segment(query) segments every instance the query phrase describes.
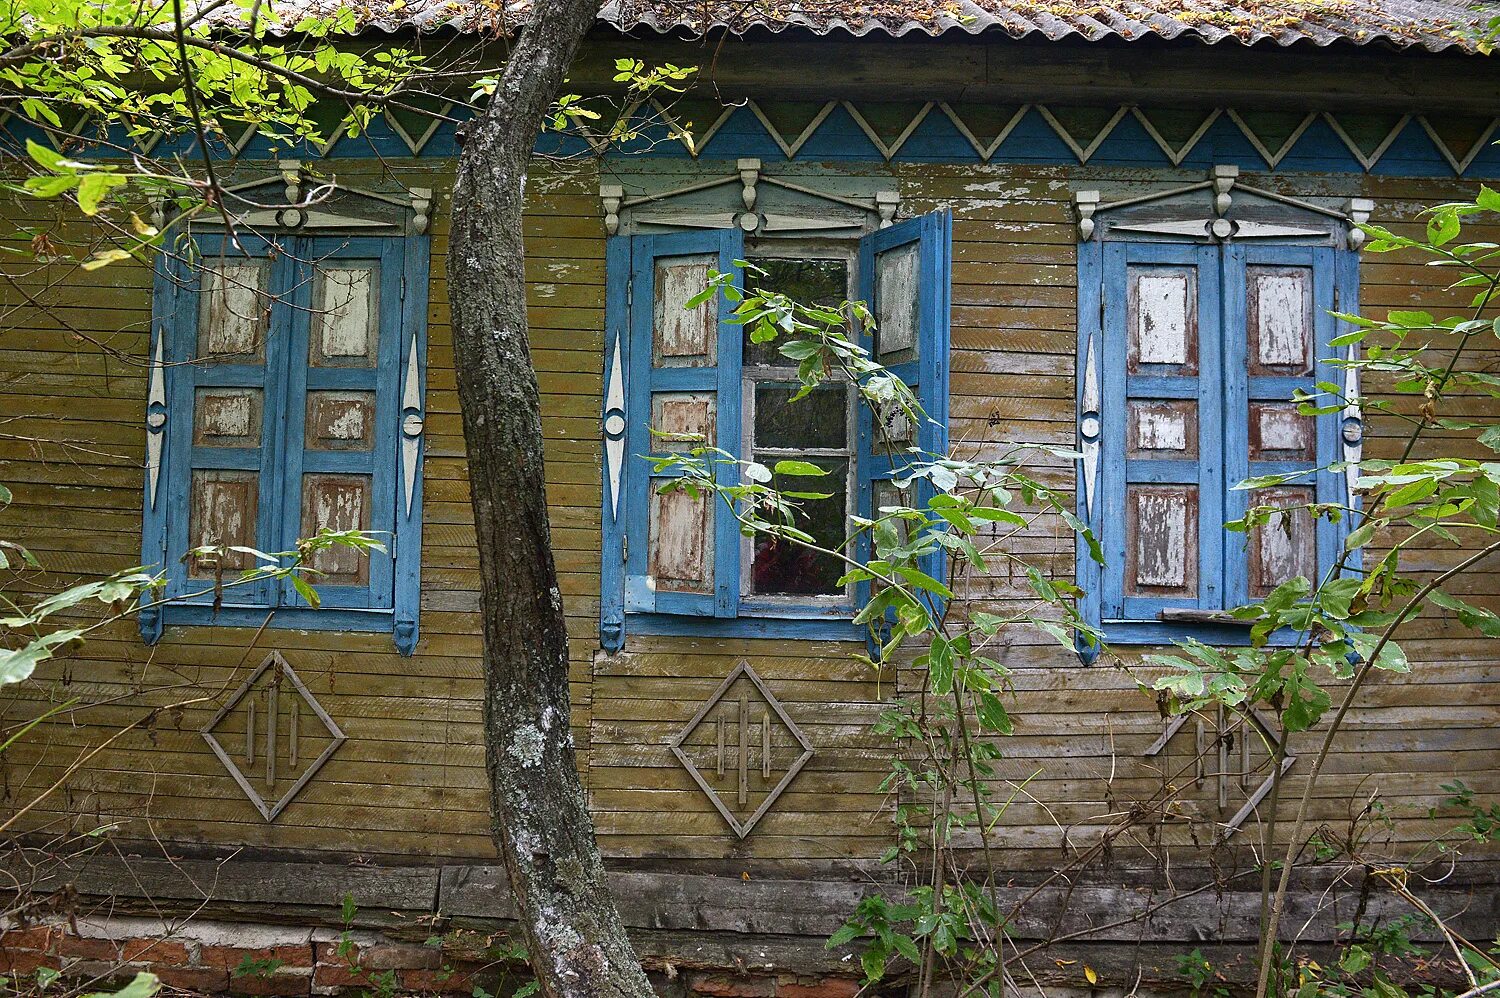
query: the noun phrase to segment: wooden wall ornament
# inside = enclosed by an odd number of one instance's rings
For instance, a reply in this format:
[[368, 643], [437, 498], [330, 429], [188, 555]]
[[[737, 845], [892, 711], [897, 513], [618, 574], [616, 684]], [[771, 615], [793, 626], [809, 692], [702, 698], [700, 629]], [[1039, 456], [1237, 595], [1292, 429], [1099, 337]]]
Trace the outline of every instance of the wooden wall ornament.
[[166, 399], [163, 349], [164, 331], [158, 331], [152, 360], [145, 421], [147, 432], [147, 488], [150, 508], [155, 509], [160, 476], [165, 432], [168, 417]]
[[[1217, 767], [1211, 772], [1208, 767], [1209, 737], [1203, 717], [1193, 713], [1180, 714], [1167, 723], [1158, 739], [1141, 754], [1148, 759], [1162, 752], [1191, 717], [1196, 722], [1194, 786], [1201, 786], [1210, 775], [1216, 780], [1218, 809], [1228, 810], [1230, 781], [1236, 781], [1240, 789], [1250, 791], [1244, 802], [1227, 820], [1220, 822], [1216, 839], [1224, 843], [1236, 834], [1272, 789], [1274, 777], [1268, 774], [1251, 792], [1252, 777], [1261, 766], [1252, 766], [1252, 740], [1260, 737], [1246, 717], [1237, 713], [1231, 718], [1221, 705], [1214, 725], [1213, 740]], [[1297, 761], [1297, 756], [1285, 755], [1279, 768], [1283, 776]], [[1253, 711], [1259, 729], [1269, 732], [1275, 731], [1258, 711]], [[1238, 769], [1233, 768], [1230, 761], [1231, 748], [1237, 739], [1239, 756]]]
[[742, 660], [670, 743], [671, 750], [739, 839], [747, 837], [814, 754], [813, 747], [751, 666]]
[[[202, 730], [201, 735], [266, 822], [274, 821], [347, 739], [281, 654], [272, 651]], [[245, 769], [237, 763], [220, 738], [238, 742]], [[302, 746], [310, 740], [323, 744], [321, 750], [308, 761]], [[310, 731], [302, 723], [304, 706], [318, 722]], [[261, 765], [259, 774], [247, 770], [256, 763], [258, 751]], [[255, 788], [257, 775], [263, 790]]]
[[1091, 333], [1087, 343], [1082, 394], [1078, 429], [1085, 491], [1085, 504], [1086, 518], [1092, 517], [1100, 461], [1102, 424], [1100, 409], [1100, 388], [1095, 338]]
[[899, 209], [900, 193], [893, 190], [874, 191], [869, 198], [850, 197], [817, 188], [812, 181], [799, 183], [766, 175], [760, 159], [743, 158], [736, 161], [735, 173], [692, 182], [669, 190], [628, 197], [620, 183], [601, 183], [599, 192], [606, 231], [611, 237], [644, 225], [670, 230], [693, 230], [737, 228], [749, 236], [857, 235], [892, 226]]
[[[409, 188], [401, 196], [345, 186], [333, 181], [318, 180], [310, 186], [302, 164], [296, 160], [280, 160], [275, 174], [227, 187], [221, 213], [232, 217], [235, 225], [251, 229], [274, 229], [283, 234], [327, 230], [349, 231], [373, 235], [426, 235], [430, 228], [433, 193], [429, 188]], [[194, 221], [194, 228], [212, 232], [225, 225], [224, 219], [210, 214]], [[271, 194], [278, 186], [284, 204], [276, 204]]]
[[412, 333], [402, 399], [401, 447], [405, 510], [408, 518], [412, 511], [421, 445], [425, 424], [422, 408], [421, 378], [419, 367], [419, 345], [417, 335]]
[[602, 422], [610, 495], [610, 511], [612, 520], [618, 519], [620, 494], [624, 465], [625, 434], [627, 427], [625, 413], [626, 389], [618, 334], [614, 343], [606, 394], [604, 417]]
[[[1132, 236], [1200, 240], [1214, 244], [1253, 240], [1328, 240], [1336, 246], [1357, 249], [1366, 238], [1358, 226], [1368, 221], [1374, 202], [1365, 198], [1347, 199], [1341, 208], [1334, 208], [1242, 183], [1237, 166], [1221, 164], [1212, 167], [1204, 181], [1107, 202], [1099, 190], [1081, 190], [1074, 193], [1078, 238], [1085, 243], [1114, 232]], [[1254, 208], [1254, 218], [1241, 208]]]

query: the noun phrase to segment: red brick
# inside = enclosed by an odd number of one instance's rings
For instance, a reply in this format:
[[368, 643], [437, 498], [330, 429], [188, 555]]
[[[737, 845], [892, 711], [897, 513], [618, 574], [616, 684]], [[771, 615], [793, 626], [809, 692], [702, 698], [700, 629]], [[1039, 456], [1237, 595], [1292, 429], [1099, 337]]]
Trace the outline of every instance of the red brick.
[[30, 951], [0, 951], [0, 970], [14, 977], [30, 977], [40, 968], [46, 966], [57, 970], [59, 963], [58, 958]]
[[792, 983], [778, 984], [776, 991], [777, 998], [853, 998], [859, 991], [858, 983], [854, 979], [835, 977], [831, 977], [809, 982], [804, 980]]
[[769, 998], [775, 994], [775, 982], [765, 978], [694, 975], [687, 983], [688, 990], [701, 995], [713, 996], [713, 998]]
[[11, 929], [0, 933], [0, 948], [46, 951], [63, 932], [62, 926], [35, 926], [27, 929]]
[[149, 962], [153, 964], [160, 964], [184, 966], [189, 964], [191, 959], [187, 947], [182, 943], [176, 941], [148, 938], [134, 938], [125, 941], [122, 945], [122, 959], [126, 962]]
[[312, 947], [306, 944], [292, 944], [254, 949], [226, 946], [202, 946], [200, 952], [200, 961], [203, 965], [222, 968], [232, 971], [239, 967], [247, 958], [253, 962], [279, 960], [282, 967], [309, 968], [312, 964]]
[[310, 993], [314, 976], [306, 973], [296, 974], [274, 973], [265, 976], [250, 974], [235, 978], [232, 974], [227, 989], [231, 994], [273, 996], [305, 995]]
[[56, 948], [57, 952], [65, 956], [107, 961], [119, 961], [119, 944], [112, 940], [65, 935], [59, 939]]
[[429, 993], [461, 993], [469, 996], [473, 990], [475, 979], [474, 973], [455, 969], [439, 969], [433, 970], [407, 970], [399, 974], [400, 984], [403, 990]]
[[228, 987], [228, 973], [224, 969], [203, 967], [157, 967], [152, 970], [161, 980], [163, 984], [169, 987], [202, 994], [209, 993], [221, 993]]
[[315, 956], [318, 964], [328, 964], [345, 967], [351, 964], [358, 964], [360, 959], [360, 946], [351, 942], [343, 956], [339, 952], [340, 942], [335, 940], [327, 942], [318, 942], [314, 944]]
[[315, 985], [322, 987], [353, 986], [369, 986], [370, 976], [368, 972], [351, 968], [342, 962], [333, 964], [321, 964], [315, 969], [314, 980]]

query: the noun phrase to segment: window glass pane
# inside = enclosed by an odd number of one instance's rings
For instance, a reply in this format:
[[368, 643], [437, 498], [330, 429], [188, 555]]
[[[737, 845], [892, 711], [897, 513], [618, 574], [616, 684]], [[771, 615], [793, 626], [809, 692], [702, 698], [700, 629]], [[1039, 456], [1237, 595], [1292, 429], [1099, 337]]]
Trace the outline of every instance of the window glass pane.
[[[846, 260], [830, 258], [757, 258], [750, 261], [766, 273], [747, 272], [745, 279], [750, 289], [783, 294], [800, 304], [834, 308], [842, 304], [849, 297], [849, 268]], [[778, 348], [783, 338], [760, 344], [751, 343], [747, 334], [744, 340], [744, 364], [749, 365], [777, 365], [794, 366], [793, 362], [780, 354]]]
[[819, 387], [803, 398], [791, 401], [801, 386], [782, 383], [761, 383], [755, 385], [755, 443], [758, 448], [805, 449], [809, 448], [844, 449], [848, 447], [847, 413], [848, 390], [841, 384], [831, 384]]
[[[757, 595], [843, 595], [844, 591], [837, 583], [845, 570], [844, 564], [836, 558], [817, 554], [793, 543], [776, 539], [757, 537], [752, 542], [754, 549], [750, 576], [751, 590]], [[812, 462], [830, 473], [826, 477], [774, 476], [772, 486], [778, 490], [831, 493], [830, 498], [796, 500], [801, 505], [792, 525], [813, 536], [820, 547], [839, 548], [847, 534], [847, 485], [849, 465], [848, 460], [818, 460]], [[757, 455], [757, 459], [773, 468], [777, 457]]]

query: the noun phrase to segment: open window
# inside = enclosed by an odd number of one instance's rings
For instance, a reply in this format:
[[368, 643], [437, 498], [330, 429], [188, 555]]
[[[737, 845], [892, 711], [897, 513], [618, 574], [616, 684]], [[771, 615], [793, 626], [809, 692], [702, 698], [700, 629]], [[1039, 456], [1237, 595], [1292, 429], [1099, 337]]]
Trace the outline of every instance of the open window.
[[[718, 498], [661, 490], [662, 477], [645, 457], [694, 446], [672, 435], [700, 436], [742, 462], [717, 466], [720, 481], [736, 484], [745, 461], [807, 460], [829, 473], [816, 481], [829, 498], [803, 501], [799, 526], [830, 547], [841, 546], [852, 530], [852, 515], [868, 516], [917, 448], [930, 455], [946, 447], [950, 223], [945, 212], [929, 216], [830, 236], [798, 232], [780, 236], [740, 224], [685, 232], [642, 232], [611, 239], [608, 270], [610, 286], [605, 398], [604, 551], [601, 639], [605, 649], [618, 650], [627, 629], [642, 632], [855, 639], [861, 636], [851, 622], [864, 592], [839, 584], [844, 565], [792, 544], [742, 536], [734, 513]], [[805, 304], [835, 304], [856, 299], [868, 301], [880, 325], [868, 347], [889, 369], [912, 385], [931, 418], [924, 426], [905, 428], [902, 446], [876, 445], [873, 421], [850, 384], [831, 381], [795, 403], [796, 367], [772, 345], [753, 345], [730, 317], [734, 306], [720, 296], [688, 309], [683, 305], [706, 287], [711, 271], [734, 275], [734, 283], [779, 291]]]

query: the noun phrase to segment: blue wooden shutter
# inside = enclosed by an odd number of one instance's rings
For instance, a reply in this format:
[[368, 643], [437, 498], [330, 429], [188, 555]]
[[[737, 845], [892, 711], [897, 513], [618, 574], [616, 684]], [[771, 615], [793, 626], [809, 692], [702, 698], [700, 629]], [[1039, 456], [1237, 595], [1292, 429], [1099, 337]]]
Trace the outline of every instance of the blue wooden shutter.
[[[730, 322], [733, 307], [718, 296], [689, 311], [682, 305], [706, 286], [710, 270], [735, 274], [735, 286], [742, 286], [742, 272], [733, 264], [743, 256], [743, 236], [739, 229], [632, 237], [628, 295], [629, 331], [625, 451], [622, 486], [625, 547], [624, 610], [722, 618], [738, 615], [740, 543], [736, 520], [722, 501], [708, 495], [694, 499], [682, 491], [661, 495], [644, 456], [693, 446], [654, 438], [649, 428], [678, 433], [701, 433], [725, 451], [738, 455], [741, 449], [740, 382], [743, 337], [740, 327]], [[715, 474], [722, 484], [738, 484], [738, 466], [722, 463]]]
[[[214, 568], [180, 557], [191, 548], [207, 545], [242, 545], [273, 552], [279, 540], [278, 495], [282, 431], [278, 373], [285, 366], [287, 312], [272, 304], [294, 284], [290, 257], [266, 240], [245, 236], [239, 250], [222, 237], [199, 240], [200, 265], [192, 270], [174, 265], [174, 308], [161, 322], [167, 390], [164, 465], [155, 498], [164, 546], [143, 553], [148, 565], [166, 556], [167, 597], [212, 604]], [[224, 591], [223, 606], [274, 606], [274, 583], [265, 581]], [[223, 578], [228, 582], [257, 564], [251, 556], [235, 553], [225, 559]], [[155, 548], [150, 530], [146, 545]]]
[[[319, 573], [308, 576], [325, 607], [363, 610], [389, 610], [393, 607], [394, 579], [392, 554], [397, 498], [397, 441], [401, 379], [403, 254], [400, 240], [381, 238], [309, 237], [296, 241], [297, 277], [289, 316], [290, 332], [285, 396], [286, 450], [281, 466], [280, 544], [286, 549], [324, 529], [374, 531], [388, 550], [365, 553], [338, 544], [314, 555], [309, 565]], [[279, 597], [283, 606], [306, 606], [286, 580]]]
[[[1296, 506], [1309, 503], [1343, 503], [1346, 499], [1344, 476], [1326, 471], [1274, 487], [1240, 491], [1233, 487], [1249, 477], [1307, 471], [1341, 460], [1338, 418], [1302, 416], [1290, 400], [1297, 388], [1314, 395], [1316, 381], [1343, 383], [1342, 372], [1329, 363], [1335, 353], [1329, 342], [1337, 335], [1334, 317], [1338, 251], [1330, 248], [1252, 245], [1226, 247], [1224, 264], [1226, 304], [1225, 355], [1225, 520], [1238, 519], [1250, 505]], [[1266, 527], [1228, 539], [1225, 552], [1226, 607], [1262, 600], [1283, 581], [1301, 575], [1315, 582], [1335, 565], [1346, 527], [1321, 519], [1315, 523], [1304, 509], [1274, 518]]]
[[1097, 358], [1101, 379], [1101, 466], [1094, 517], [1106, 558], [1101, 601], [1102, 618], [1153, 622], [1167, 608], [1218, 609], [1222, 606], [1223, 471], [1221, 417], [1222, 386], [1220, 273], [1217, 247], [1131, 242], [1104, 246], [1102, 347]]
[[[951, 284], [951, 212], [943, 210], [897, 223], [862, 238], [860, 250], [860, 291], [876, 320], [876, 331], [863, 342], [875, 360], [914, 389], [927, 418], [912, 428], [896, 415], [882, 416], [885, 431], [876, 433], [876, 415], [869, 405], [861, 405], [858, 420], [858, 515], [868, 518], [883, 505], [924, 506], [934, 492], [928, 479], [917, 480], [913, 495], [900, 496], [894, 483], [910, 465], [946, 455], [948, 445]], [[924, 558], [923, 571], [941, 580], [946, 562], [940, 550]], [[868, 534], [861, 539], [860, 559], [871, 556]], [[857, 594], [859, 603], [869, 598], [869, 585], [864, 583]]]

